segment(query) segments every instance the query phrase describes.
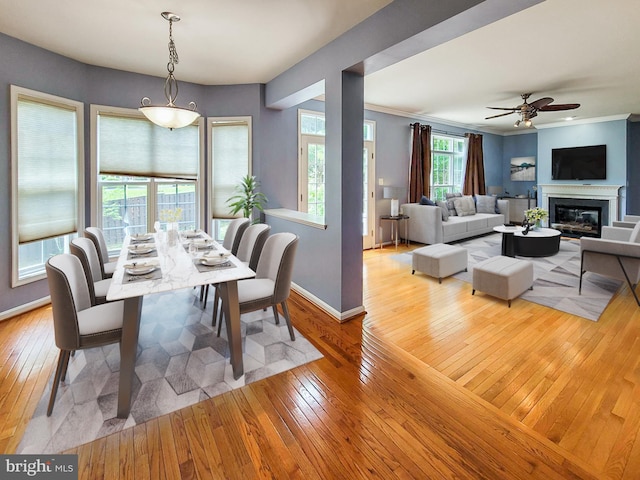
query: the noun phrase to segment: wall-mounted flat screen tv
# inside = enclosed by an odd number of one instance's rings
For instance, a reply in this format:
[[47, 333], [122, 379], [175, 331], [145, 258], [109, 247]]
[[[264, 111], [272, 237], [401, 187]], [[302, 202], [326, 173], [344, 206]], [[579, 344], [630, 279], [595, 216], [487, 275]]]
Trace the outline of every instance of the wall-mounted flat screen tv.
[[602, 180], [606, 179], [606, 145], [589, 146], [552, 149], [552, 180]]

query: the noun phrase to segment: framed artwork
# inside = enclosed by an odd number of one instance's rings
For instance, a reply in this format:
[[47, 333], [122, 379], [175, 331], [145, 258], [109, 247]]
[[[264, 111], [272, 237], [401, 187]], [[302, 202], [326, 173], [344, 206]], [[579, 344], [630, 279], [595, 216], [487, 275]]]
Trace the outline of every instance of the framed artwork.
[[510, 177], [511, 181], [535, 181], [536, 178], [535, 173], [536, 158], [532, 156], [530, 157], [512, 157], [510, 163]]

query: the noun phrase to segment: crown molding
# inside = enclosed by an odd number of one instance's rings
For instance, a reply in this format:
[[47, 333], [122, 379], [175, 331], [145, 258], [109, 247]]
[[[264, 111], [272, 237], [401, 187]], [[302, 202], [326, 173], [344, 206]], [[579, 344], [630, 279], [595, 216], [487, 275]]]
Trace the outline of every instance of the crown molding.
[[576, 125], [598, 123], [614, 121], [621, 120], [629, 120], [633, 115], [629, 113], [624, 114], [614, 115], [611, 116], [595, 117], [568, 121], [564, 120], [560, 122], [556, 122], [542, 125], [536, 125], [537, 130], [538, 129], [557, 128], [562, 127], [566, 127]]

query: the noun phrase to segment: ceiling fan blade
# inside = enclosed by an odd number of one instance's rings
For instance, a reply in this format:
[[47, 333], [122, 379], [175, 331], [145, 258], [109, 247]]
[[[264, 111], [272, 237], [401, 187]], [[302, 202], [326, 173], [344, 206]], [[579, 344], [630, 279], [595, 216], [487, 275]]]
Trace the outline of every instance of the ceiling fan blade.
[[538, 110], [543, 111], [559, 111], [575, 109], [581, 106], [579, 105], [581, 104], [557, 104], [553, 105], [547, 105], [538, 109]]
[[553, 102], [553, 98], [549, 97], [544, 97], [530, 103], [529, 105], [537, 109], [541, 109], [549, 104]]
[[495, 115], [494, 116], [486, 117], [485, 120], [492, 119], [504, 116], [509, 115], [516, 112], [514, 111], [516, 110], [512, 110], [512, 111]]
[[512, 108], [504, 107], [485, 107], [489, 109], [502, 110], [508, 110], [515, 111], [519, 109], [519, 107], [514, 107], [516, 108], [510, 107]]

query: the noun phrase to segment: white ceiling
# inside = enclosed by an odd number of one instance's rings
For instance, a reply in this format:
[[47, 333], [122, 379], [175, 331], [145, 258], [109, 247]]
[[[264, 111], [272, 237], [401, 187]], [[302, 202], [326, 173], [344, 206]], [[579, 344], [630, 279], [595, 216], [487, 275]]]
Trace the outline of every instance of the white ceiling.
[[[365, 101], [386, 110], [411, 114], [417, 117], [505, 132], [514, 131], [515, 114], [492, 120], [483, 119], [499, 112], [485, 109], [489, 106], [515, 107], [521, 103], [520, 93], [532, 92], [530, 101], [549, 95], [558, 103], [581, 103], [581, 108], [568, 112], [542, 112], [533, 120], [537, 127], [560, 121], [568, 114], [576, 116], [576, 120], [640, 113], [640, 0], [547, 0], [543, 3], [365, 77]], [[389, 3], [385, 0], [186, 0], [180, 2], [147, 0], [112, 0], [105, 2], [78, 0], [60, 0], [53, 2], [38, 0], [0, 0], [0, 32], [86, 63], [162, 77], [166, 75], [168, 24], [159, 14], [164, 10], [174, 11], [183, 19], [174, 25], [173, 37], [180, 57], [175, 73], [178, 80], [208, 85], [265, 83]]]

